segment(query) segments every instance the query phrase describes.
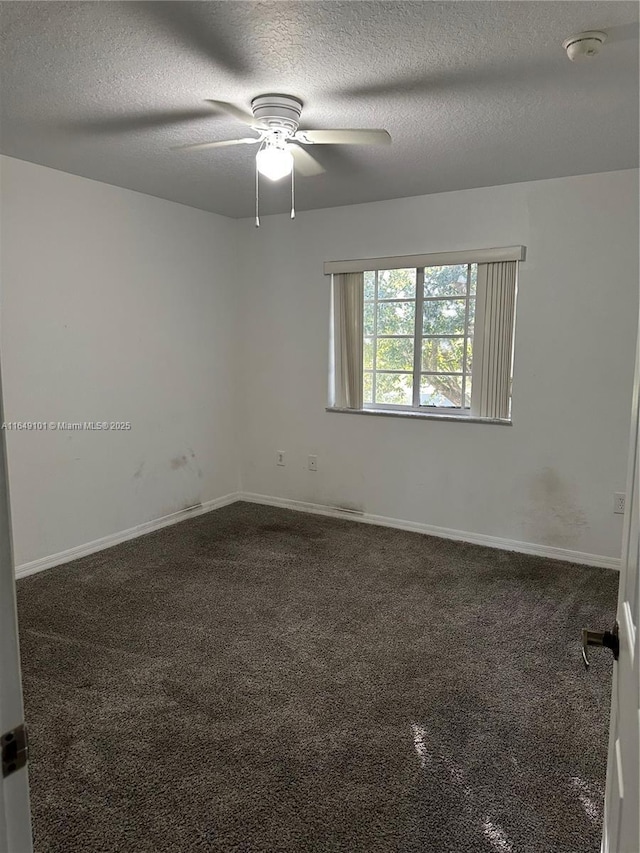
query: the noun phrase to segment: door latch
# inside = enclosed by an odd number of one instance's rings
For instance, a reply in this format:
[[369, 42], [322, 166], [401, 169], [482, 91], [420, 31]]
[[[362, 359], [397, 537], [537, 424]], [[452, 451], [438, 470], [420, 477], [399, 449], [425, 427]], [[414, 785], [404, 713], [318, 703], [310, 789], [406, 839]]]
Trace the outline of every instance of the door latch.
[[25, 766], [28, 759], [28, 744], [26, 726], [22, 724], [12, 730], [4, 733], [1, 738], [2, 752], [2, 772], [3, 778], [8, 776]]
[[590, 662], [587, 653], [588, 646], [602, 646], [608, 648], [612, 651], [613, 657], [617, 662], [619, 655], [619, 627], [617, 621], [611, 631], [593, 631], [586, 629], [582, 629], [582, 655], [586, 670], [590, 667]]

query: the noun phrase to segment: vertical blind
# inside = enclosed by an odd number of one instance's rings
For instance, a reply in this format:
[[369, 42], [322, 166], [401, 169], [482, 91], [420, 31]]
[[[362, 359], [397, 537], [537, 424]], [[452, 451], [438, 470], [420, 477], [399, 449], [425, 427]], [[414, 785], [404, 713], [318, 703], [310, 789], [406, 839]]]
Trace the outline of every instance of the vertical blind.
[[335, 405], [342, 408], [361, 409], [363, 405], [363, 322], [364, 300], [364, 272], [339, 273], [333, 276], [334, 333], [335, 395]]
[[473, 356], [471, 415], [482, 418], [507, 419], [510, 413], [511, 376], [517, 267], [517, 261], [505, 261], [478, 265], [477, 296]]

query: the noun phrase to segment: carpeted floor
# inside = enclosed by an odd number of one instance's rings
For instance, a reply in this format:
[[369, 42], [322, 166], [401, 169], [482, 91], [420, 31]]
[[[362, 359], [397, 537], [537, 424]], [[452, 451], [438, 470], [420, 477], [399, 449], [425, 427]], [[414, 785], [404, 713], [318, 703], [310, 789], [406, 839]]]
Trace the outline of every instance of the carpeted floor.
[[239, 853], [598, 853], [605, 773], [611, 661], [606, 650], [594, 650], [592, 671], [585, 673], [580, 658], [579, 629], [609, 626], [615, 614], [617, 574], [352, 522], [239, 503], [20, 581], [18, 591], [27, 721], [31, 736], [31, 787], [36, 853], [225, 851]]

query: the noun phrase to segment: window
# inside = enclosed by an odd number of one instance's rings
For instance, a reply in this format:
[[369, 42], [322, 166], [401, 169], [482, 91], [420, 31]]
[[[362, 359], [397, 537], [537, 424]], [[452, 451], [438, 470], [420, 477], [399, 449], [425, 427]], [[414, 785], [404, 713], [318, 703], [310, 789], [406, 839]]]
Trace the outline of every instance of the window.
[[325, 272], [333, 275], [331, 406], [341, 411], [400, 412], [410, 414], [443, 414], [502, 421], [510, 421], [512, 351], [518, 262], [524, 259], [524, 246], [511, 248], [325, 263]]
[[436, 412], [442, 409], [463, 411], [470, 410], [472, 387], [472, 360], [477, 274], [477, 264], [459, 264], [426, 267], [365, 271], [363, 282], [364, 291], [363, 326], [363, 403], [366, 408], [393, 407]]

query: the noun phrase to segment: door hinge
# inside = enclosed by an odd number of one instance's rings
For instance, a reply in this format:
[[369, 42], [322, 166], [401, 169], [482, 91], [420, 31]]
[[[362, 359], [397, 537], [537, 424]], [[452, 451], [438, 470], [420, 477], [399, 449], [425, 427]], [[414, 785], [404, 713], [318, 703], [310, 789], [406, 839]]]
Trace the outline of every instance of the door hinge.
[[27, 732], [25, 724], [21, 724], [15, 728], [3, 734], [1, 738], [2, 750], [2, 773], [3, 779], [25, 766], [28, 760], [28, 743]]

